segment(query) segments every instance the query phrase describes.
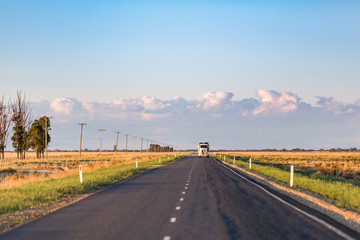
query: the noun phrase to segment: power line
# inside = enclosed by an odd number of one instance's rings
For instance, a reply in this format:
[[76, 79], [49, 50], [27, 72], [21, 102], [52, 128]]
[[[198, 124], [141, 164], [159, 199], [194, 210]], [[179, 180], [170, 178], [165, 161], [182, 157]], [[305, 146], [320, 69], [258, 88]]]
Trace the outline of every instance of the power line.
[[118, 142], [119, 134], [122, 132], [115, 131], [115, 132], [117, 135], [116, 141], [115, 152], [117, 155], [118, 146]]
[[88, 124], [84, 123], [79, 123], [77, 124], [81, 126], [80, 144], [79, 153], [80, 153], [80, 157], [81, 157], [81, 153], [82, 143], [83, 130], [83, 126]]
[[104, 131], [107, 131], [104, 129], [99, 129], [97, 130], [101, 132], [100, 148], [100, 154], [101, 156], [102, 148], [102, 136]]
[[125, 150], [127, 155], [127, 153], [128, 139], [128, 136], [131, 134], [124, 134], [125, 137], [126, 135], [126, 145]]

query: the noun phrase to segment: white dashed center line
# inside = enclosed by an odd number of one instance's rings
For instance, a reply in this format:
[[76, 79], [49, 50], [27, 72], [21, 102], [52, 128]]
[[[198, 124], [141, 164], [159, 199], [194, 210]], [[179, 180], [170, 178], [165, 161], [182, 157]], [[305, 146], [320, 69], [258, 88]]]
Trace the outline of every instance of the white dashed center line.
[[178, 206], [177, 205], [176, 210], [180, 210], [181, 208], [182, 207]]
[[180, 198], [180, 201], [184, 201], [184, 198]]
[[185, 189], [188, 189], [188, 187], [185, 187]]
[[173, 216], [170, 220], [171, 223], [175, 223], [176, 222], [176, 218], [174, 217]]
[[185, 194], [187, 192], [182, 192], [182, 194]]
[[171, 239], [170, 236], [165, 236], [163, 240], [170, 240]]

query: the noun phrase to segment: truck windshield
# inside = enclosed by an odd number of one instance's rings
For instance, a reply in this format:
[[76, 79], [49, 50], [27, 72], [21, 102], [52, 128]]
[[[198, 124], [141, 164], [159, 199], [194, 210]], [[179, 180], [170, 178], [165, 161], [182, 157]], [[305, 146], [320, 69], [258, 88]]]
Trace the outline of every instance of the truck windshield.
[[200, 148], [208, 148], [208, 145], [200, 145]]

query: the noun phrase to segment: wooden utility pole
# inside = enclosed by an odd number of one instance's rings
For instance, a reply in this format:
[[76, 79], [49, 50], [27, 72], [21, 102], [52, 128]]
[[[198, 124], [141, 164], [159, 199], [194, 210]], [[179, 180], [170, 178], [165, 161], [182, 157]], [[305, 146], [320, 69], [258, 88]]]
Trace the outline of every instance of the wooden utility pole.
[[118, 147], [118, 140], [119, 134], [122, 132], [115, 131], [115, 132], [117, 135], [116, 142], [115, 153], [117, 153]]
[[81, 153], [82, 143], [83, 130], [83, 126], [88, 124], [84, 123], [79, 123], [77, 124], [81, 126], [80, 144], [79, 153], [80, 153], [80, 157], [81, 157]]
[[147, 153], [149, 150], [149, 145], [148, 147], [149, 139], [147, 139]]
[[101, 156], [102, 148], [102, 136], [104, 131], [107, 131], [104, 129], [99, 129], [97, 130], [101, 132], [100, 148], [100, 154]]
[[141, 148], [140, 152], [142, 153], [143, 143], [143, 138], [141, 138]]
[[46, 160], [48, 160], [48, 156], [47, 145], [48, 145], [47, 140], [47, 120], [53, 118], [51, 117], [47, 117], [47, 119], [45, 119], [45, 146], [46, 156]]
[[126, 145], [125, 150], [127, 155], [127, 153], [128, 139], [129, 134], [124, 134], [126, 137]]
[[133, 152], [135, 152], [136, 140], [136, 136], [132, 136], [134, 137], [134, 147]]

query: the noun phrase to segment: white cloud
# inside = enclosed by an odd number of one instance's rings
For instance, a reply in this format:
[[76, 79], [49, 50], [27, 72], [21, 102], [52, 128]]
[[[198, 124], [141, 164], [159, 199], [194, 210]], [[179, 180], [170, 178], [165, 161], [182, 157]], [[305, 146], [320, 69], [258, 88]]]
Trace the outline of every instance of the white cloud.
[[202, 95], [196, 99], [194, 108], [204, 110], [206, 111], [211, 110], [215, 110], [227, 108], [231, 106], [231, 100], [233, 96], [233, 93], [225, 92], [221, 91], [218, 91], [214, 92], [207, 92]]
[[71, 114], [74, 109], [77, 100], [76, 100], [72, 98], [58, 97], [60, 98], [57, 98], [50, 103], [50, 109], [54, 111], [54, 112], [63, 113], [69, 115]]
[[[259, 148], [258, 142], [265, 147], [277, 146], [284, 142], [283, 147], [291, 146], [298, 147], [303, 145], [296, 144], [299, 138], [303, 143], [308, 144], [310, 135], [315, 134], [324, 138], [314, 138], [313, 145], [325, 147], [341, 137], [345, 139], [346, 144], [351, 145], [355, 140], [360, 138], [353, 129], [360, 117], [360, 99], [354, 103], [345, 103], [328, 96], [318, 97], [318, 106], [312, 106], [302, 101], [297, 94], [289, 92], [281, 92], [258, 89], [255, 97], [237, 100], [233, 100], [234, 93], [221, 91], [207, 92], [193, 99], [187, 99], [177, 96], [169, 100], [160, 99], [153, 96], [147, 96], [136, 98], [116, 98], [110, 103], [82, 102], [73, 98], [59, 97], [50, 102], [46, 101], [40, 101], [32, 102], [34, 117], [46, 115], [53, 116], [52, 122], [54, 147], [59, 142], [65, 144], [70, 141], [77, 142], [79, 129], [77, 122], [88, 122], [86, 129], [87, 138], [93, 137], [94, 147], [86, 146], [92, 148], [98, 148], [98, 128], [106, 126], [110, 147], [113, 143], [113, 130], [125, 131], [134, 135], [161, 140], [168, 135], [178, 139], [188, 139], [185, 141], [194, 141], [193, 137], [206, 139], [219, 138], [224, 135], [224, 142], [233, 137], [232, 142], [239, 143], [243, 137], [247, 139], [240, 147]], [[292, 141], [284, 141], [285, 136]]]
[[84, 108], [88, 113], [92, 114], [96, 112], [95, 105], [92, 103], [85, 102], [81, 104], [82, 108]]
[[279, 113], [288, 113], [296, 110], [299, 106], [300, 98], [295, 94], [288, 92], [284, 92], [278, 93], [280, 92], [265, 90], [260, 88], [257, 92], [257, 96], [260, 100], [260, 105], [256, 108], [254, 109], [253, 113], [255, 116], [262, 115], [271, 115]]
[[324, 96], [320, 97], [316, 97], [319, 99], [317, 103], [321, 106], [321, 108], [328, 112], [335, 113], [333, 114], [340, 115], [344, 115], [359, 114], [360, 112], [360, 104], [359, 100], [353, 104], [345, 103], [337, 101], [332, 97], [328, 96]]

